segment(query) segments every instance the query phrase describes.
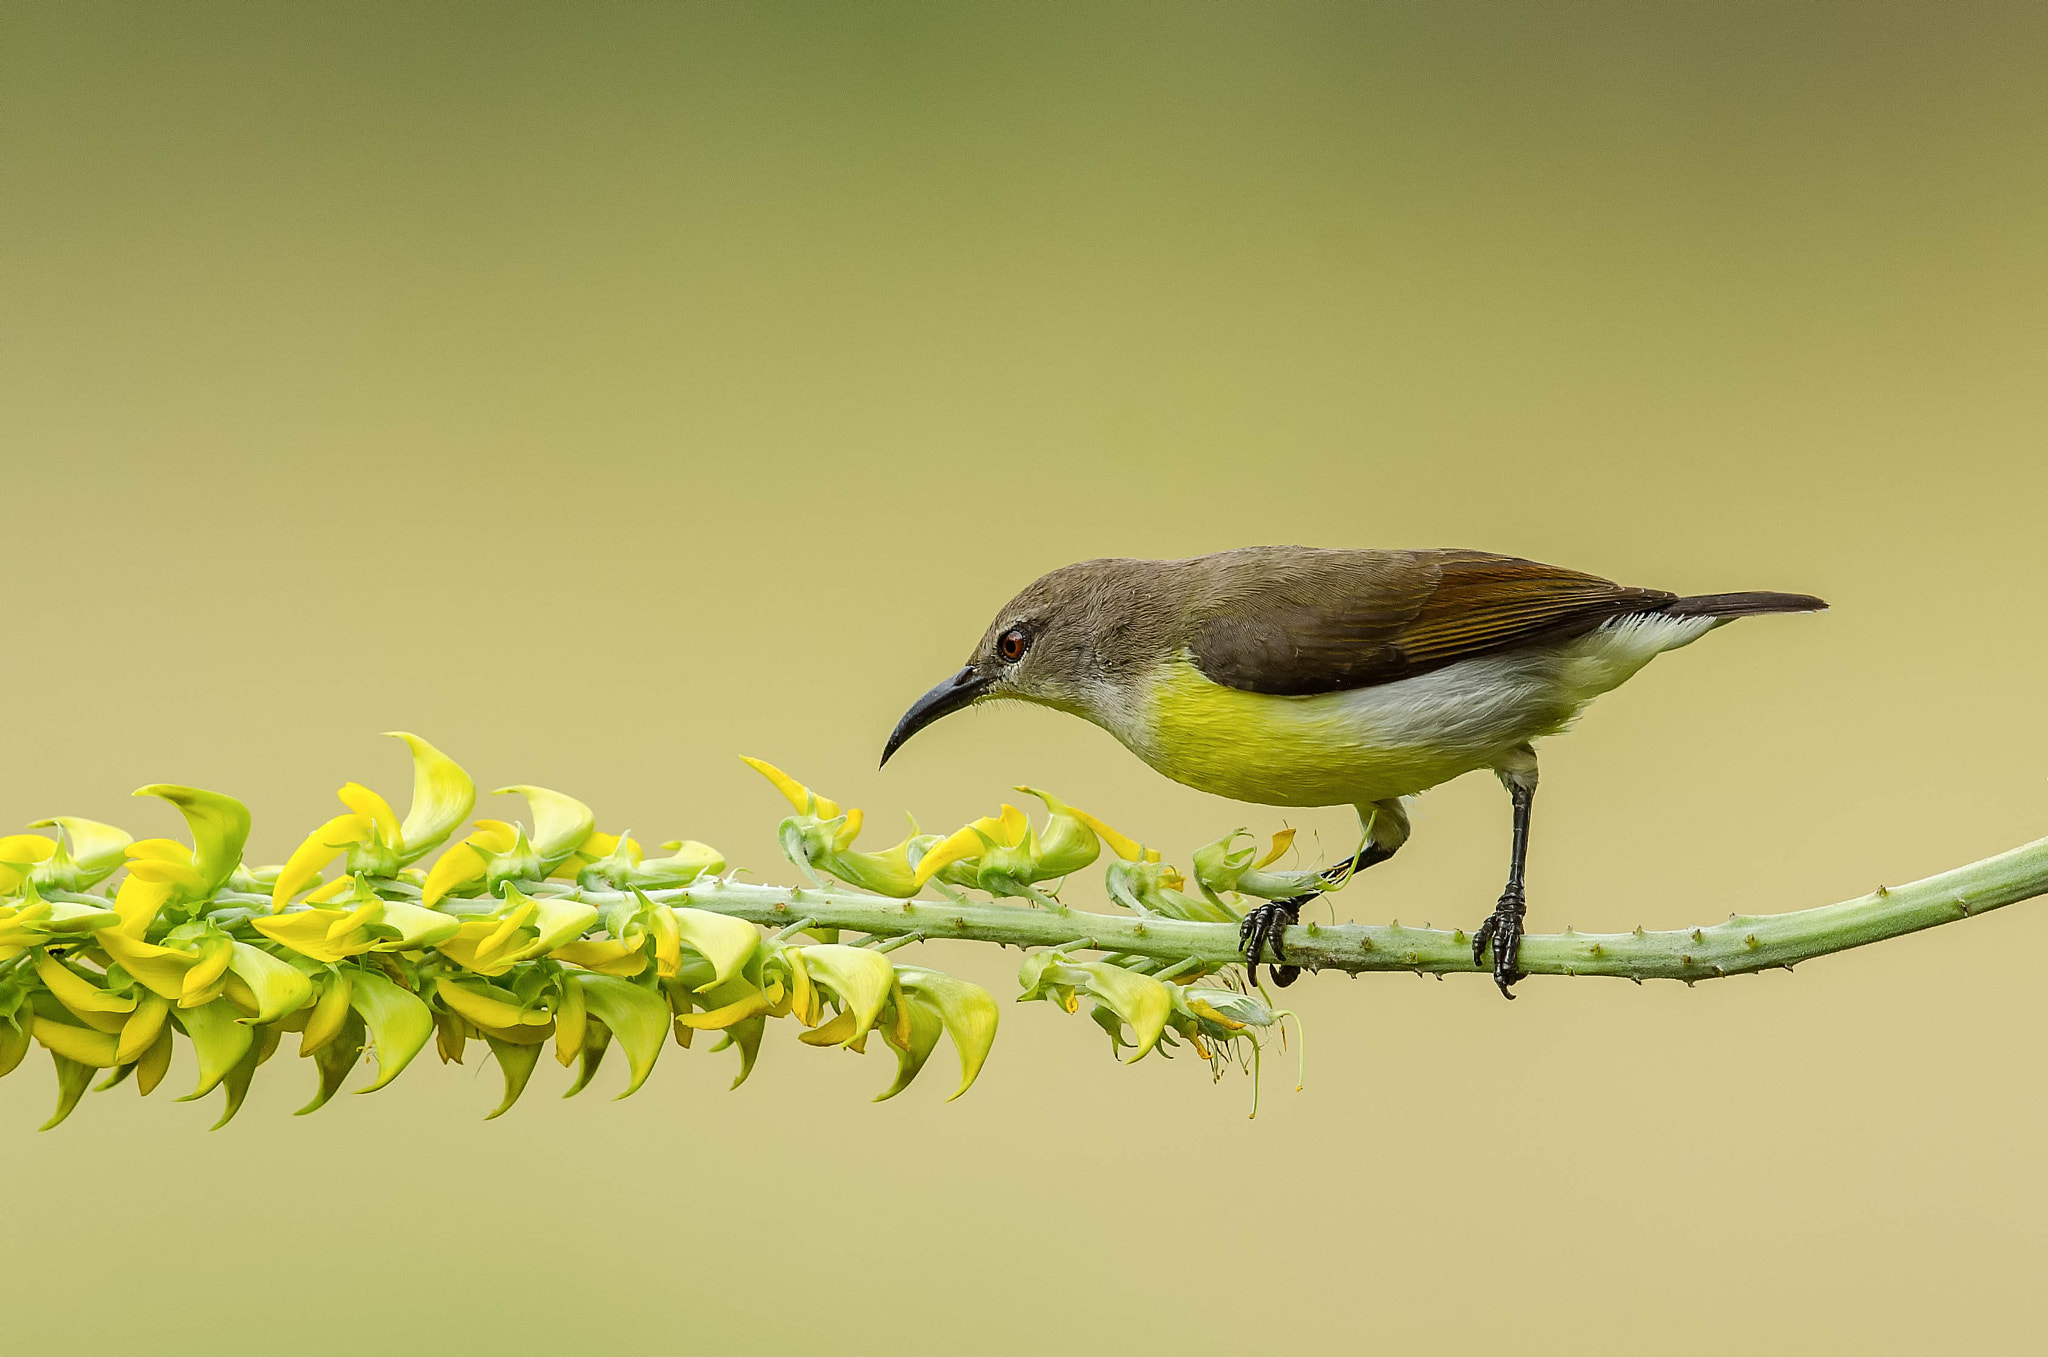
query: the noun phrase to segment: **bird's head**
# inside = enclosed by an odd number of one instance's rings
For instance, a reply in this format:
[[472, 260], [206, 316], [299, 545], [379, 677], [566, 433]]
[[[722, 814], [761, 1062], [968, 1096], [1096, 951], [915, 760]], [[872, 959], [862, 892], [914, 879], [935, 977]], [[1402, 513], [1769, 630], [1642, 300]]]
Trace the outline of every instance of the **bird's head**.
[[1097, 721], [1128, 691], [1130, 680], [1160, 655], [1170, 621], [1155, 604], [1154, 575], [1161, 562], [1095, 559], [1064, 567], [1037, 579], [997, 612], [962, 669], [915, 701], [888, 738], [882, 757], [884, 763], [913, 735], [944, 716], [983, 701], [1011, 698], [1046, 705]]

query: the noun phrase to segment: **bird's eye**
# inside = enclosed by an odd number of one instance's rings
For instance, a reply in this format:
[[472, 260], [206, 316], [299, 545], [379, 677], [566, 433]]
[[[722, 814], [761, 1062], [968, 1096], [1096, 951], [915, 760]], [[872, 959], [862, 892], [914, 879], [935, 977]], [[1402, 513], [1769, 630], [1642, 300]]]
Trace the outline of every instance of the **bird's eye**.
[[1001, 635], [998, 640], [997, 647], [1000, 658], [1007, 663], [1014, 663], [1021, 659], [1028, 648], [1030, 638], [1022, 628], [1012, 628]]

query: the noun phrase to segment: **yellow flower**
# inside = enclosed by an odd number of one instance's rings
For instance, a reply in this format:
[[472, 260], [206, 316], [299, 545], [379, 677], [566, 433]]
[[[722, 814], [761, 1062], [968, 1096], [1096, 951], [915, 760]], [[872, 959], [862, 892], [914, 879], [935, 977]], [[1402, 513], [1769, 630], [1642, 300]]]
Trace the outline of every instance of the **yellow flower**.
[[390, 877], [443, 842], [474, 806], [475, 786], [465, 771], [431, 744], [405, 731], [391, 734], [407, 743], [414, 761], [415, 784], [412, 804], [402, 825], [388, 802], [375, 792], [353, 781], [344, 785], [337, 794], [350, 812], [333, 818], [302, 841], [283, 867], [272, 888], [272, 909], [278, 910], [314, 883], [329, 863], [346, 853], [349, 874], [359, 877]]
[[105, 1032], [118, 1033], [137, 1006], [137, 999], [109, 992], [96, 982], [108, 979], [105, 975], [90, 977], [45, 951], [38, 959], [34, 971], [48, 992], [85, 1025]]
[[[1278, 899], [1329, 889], [1331, 884], [1313, 871], [1272, 872], [1264, 870], [1288, 851], [1296, 834], [1291, 828], [1274, 834], [1269, 849], [1261, 856], [1254, 844], [1234, 849], [1235, 841], [1247, 832], [1241, 828], [1195, 851], [1192, 865], [1199, 890], [1210, 901], [1223, 906], [1222, 895], [1238, 892], [1268, 899]], [[1231, 910], [1232, 918], [1240, 912]]]
[[1100, 845], [1105, 842], [1117, 856], [1126, 861], [1157, 860], [1159, 854], [1147, 850], [1091, 814], [1071, 806], [1047, 792], [1020, 784], [1016, 789], [1040, 800], [1048, 808], [1049, 816], [1046, 826], [1038, 835], [1043, 870], [1050, 876], [1065, 875], [1091, 865], [1099, 855]]
[[140, 840], [125, 845], [129, 873], [116, 896], [114, 908], [121, 918], [121, 932], [140, 939], [163, 908], [206, 900], [226, 882], [239, 865], [251, 822], [247, 807], [232, 797], [172, 784], [151, 784], [134, 793], [159, 797], [176, 806], [187, 822], [193, 837], [192, 847], [167, 839]]
[[200, 922], [173, 929], [160, 944], [150, 944], [111, 927], [94, 935], [95, 944], [134, 981], [186, 1011], [223, 999], [254, 1022], [271, 1022], [312, 1002], [313, 988], [309, 979], [294, 967], [256, 946], [234, 940], [210, 923]]
[[[572, 973], [563, 974], [563, 1001], [558, 1007], [557, 1039], [558, 1056], [564, 1064], [580, 1057], [581, 1072], [565, 1097], [579, 1092], [588, 1084], [612, 1039], [616, 1038], [629, 1063], [629, 1084], [617, 1097], [628, 1097], [645, 1083], [669, 1033], [670, 1008], [659, 992], [620, 977]], [[509, 1082], [512, 1071], [508, 1068], [508, 1095], [517, 1097]]]
[[798, 812], [781, 823], [779, 835], [786, 854], [803, 870], [819, 869], [858, 888], [894, 898], [913, 897], [922, 886], [914, 865], [917, 858], [938, 842], [938, 836], [921, 834], [913, 818], [909, 838], [880, 853], [857, 851], [852, 847], [863, 826], [863, 812], [857, 808], [842, 811], [837, 802], [820, 796], [772, 764], [743, 755], [743, 761], [767, 778]]
[[434, 944], [443, 955], [469, 971], [488, 976], [504, 974], [516, 963], [553, 952], [579, 936], [599, 917], [596, 906], [545, 897], [529, 898], [508, 882], [503, 885], [502, 903], [487, 916], [462, 920], [454, 933]]
[[643, 856], [642, 846], [628, 834], [613, 835], [593, 829], [578, 846], [575, 851], [549, 874], [550, 878], [575, 882], [584, 870], [599, 862], [605, 862], [627, 870], [640, 864]]
[[502, 821], [478, 820], [472, 833], [444, 853], [428, 872], [423, 886], [422, 905], [431, 909], [452, 893], [473, 894], [495, 870], [508, 879], [516, 878], [533, 879], [541, 874], [540, 860], [527, 841], [522, 827]]
[[365, 882], [345, 875], [318, 892], [307, 908], [252, 918], [249, 923], [266, 937], [318, 962], [334, 963], [365, 952], [415, 950], [435, 946], [457, 934], [462, 920], [433, 910], [382, 899]]
[[42, 900], [32, 881], [24, 883], [23, 892], [11, 903], [0, 902], [0, 964], [11, 960], [28, 948], [54, 940], [81, 938], [119, 922], [120, 916], [111, 910], [71, 902]]
[[898, 982], [910, 1016], [909, 1031], [905, 1040], [901, 1024], [884, 1028], [884, 1037], [897, 1050], [899, 1066], [897, 1080], [874, 1101], [887, 1100], [903, 1090], [916, 1077], [935, 1047], [941, 1029], [951, 1037], [960, 1061], [961, 1081], [947, 1101], [960, 1097], [974, 1084], [992, 1046], [998, 1028], [999, 1012], [993, 997], [981, 987], [935, 971], [902, 966], [897, 969]]
[[1094, 862], [1104, 841], [1121, 859], [1157, 861], [1158, 856], [1091, 815], [1034, 788], [1018, 788], [1046, 803], [1050, 815], [1042, 832], [1033, 832], [1023, 811], [1005, 803], [999, 815], [978, 819], [936, 844], [919, 860], [915, 880], [920, 887], [935, 876], [952, 884], [982, 889], [997, 895], [1034, 895], [1032, 883], [1063, 877]]
[[672, 840], [662, 843], [670, 856], [643, 860], [641, 845], [626, 835], [613, 835], [593, 830], [551, 876], [569, 880], [581, 880], [587, 872], [592, 880], [621, 889], [652, 889], [685, 886], [704, 876], [722, 872], [726, 864], [722, 855], [708, 845], [692, 840]]
[[[887, 1005], [900, 1012], [904, 1008], [895, 970], [885, 955], [863, 948], [836, 943], [787, 949], [811, 987], [810, 1013], [797, 1015], [813, 1030], [800, 1034], [800, 1040], [810, 1045], [832, 1045], [860, 1050]], [[831, 1020], [821, 1022], [817, 995], [821, 992], [833, 1002], [838, 1012]]]
[[424, 881], [422, 905], [432, 908], [450, 894], [473, 894], [509, 881], [543, 879], [573, 857], [594, 832], [594, 816], [588, 805], [544, 788], [522, 785], [499, 789], [494, 795], [519, 793], [527, 798], [536, 824], [530, 841], [522, 825], [495, 820], [477, 820], [475, 831], [438, 858]]
[[357, 1092], [366, 1094], [384, 1088], [408, 1065], [434, 1033], [433, 1012], [421, 998], [377, 970], [361, 966], [352, 970], [349, 997], [350, 1006], [365, 1025], [380, 1068], [376, 1079]]
[[19, 893], [35, 869], [52, 858], [58, 847], [57, 842], [45, 836], [30, 834], [0, 835], [0, 895], [11, 895]]
[[532, 843], [546, 871], [550, 871], [575, 853], [576, 849], [590, 836], [595, 827], [595, 817], [590, 808], [576, 799], [541, 787], [521, 784], [498, 789], [493, 795], [517, 794], [526, 797], [534, 820]]
[[1097, 1001], [1098, 1021], [1110, 1016], [1116, 1023], [1102, 1022], [1114, 1045], [1122, 1045], [1121, 1024], [1128, 1023], [1134, 1033], [1133, 1052], [1125, 1061], [1131, 1064], [1151, 1051], [1157, 1044], [1175, 1010], [1172, 987], [1159, 980], [1123, 968], [1106, 961], [1076, 962], [1057, 950], [1029, 955], [1020, 970], [1021, 1000], [1052, 998], [1072, 1013], [1078, 1008], [1076, 993], [1085, 993]]
[[445, 1007], [488, 1035], [517, 1044], [540, 1045], [554, 1033], [554, 1017], [548, 1009], [524, 1004], [514, 992], [482, 981], [459, 981], [443, 976], [437, 982], [436, 996]]
[[[61, 836], [29, 872], [30, 879], [44, 888], [77, 892], [88, 890], [121, 867], [131, 836], [119, 828], [81, 817], [57, 816], [31, 823], [30, 828], [57, 827]], [[14, 836], [0, 839], [0, 861], [13, 862], [8, 849], [15, 837], [39, 839], [43, 836]], [[0, 894], [10, 893], [4, 869], [0, 869]]]

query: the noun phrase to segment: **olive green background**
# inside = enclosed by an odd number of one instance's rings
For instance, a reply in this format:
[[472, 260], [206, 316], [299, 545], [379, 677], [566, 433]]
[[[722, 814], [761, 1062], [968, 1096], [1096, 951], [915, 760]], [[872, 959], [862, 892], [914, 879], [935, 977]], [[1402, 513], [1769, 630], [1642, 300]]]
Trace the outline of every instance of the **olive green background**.
[[[3, 827], [62, 811], [172, 834], [171, 810], [125, 793], [155, 779], [233, 791], [256, 810], [255, 860], [279, 861], [355, 777], [404, 802], [403, 727], [438, 741], [489, 786], [529, 780], [584, 796], [609, 829], [703, 838], [773, 880], [780, 801], [736, 757], [762, 755], [868, 812], [872, 844], [994, 810], [1015, 781], [1048, 786], [1175, 856], [1234, 826], [1303, 825], [1310, 854], [1344, 847], [1349, 814], [1242, 808], [1163, 783], [1092, 727], [1023, 707], [951, 718], [877, 772], [880, 741], [908, 701], [956, 667], [998, 603], [1041, 570], [1090, 554], [1178, 555], [1255, 542], [1486, 546], [1677, 591], [1817, 591], [1833, 613], [1745, 622], [1661, 661], [1546, 750], [1530, 883], [1535, 928], [1659, 926], [1821, 903], [1988, 855], [2048, 830], [2043, 419], [2048, 412], [2048, 15], [2029, 5], [586, 5], [8, 5], [0, 14], [0, 458], [6, 495]], [[949, 1106], [946, 1068], [879, 1107], [891, 1060], [808, 1050], [780, 1031], [739, 1093], [730, 1056], [672, 1050], [639, 1097], [561, 1101], [552, 1065], [513, 1114], [485, 1125], [496, 1069], [420, 1063], [393, 1088], [295, 1121], [312, 1072], [283, 1051], [234, 1125], [209, 1136], [216, 1107], [102, 1095], [41, 1137], [52, 1082], [39, 1056], [0, 1087], [7, 1347], [354, 1353], [372, 1347], [856, 1352], [2027, 1350], [2048, 1237], [2047, 906], [2038, 904], [1783, 973], [1698, 987], [1534, 979], [1511, 1007], [1477, 977], [1310, 979], [1289, 993], [1310, 1028], [1307, 1091], [1269, 1061], [1263, 1108], [1189, 1058], [1116, 1067], [1092, 1023], [1015, 1005], [979, 1086]], [[1500, 888], [1506, 798], [1479, 776], [1423, 797], [1411, 846], [1334, 901], [1339, 916], [1473, 925]], [[931, 958], [1010, 996], [1016, 955], [953, 946]]]

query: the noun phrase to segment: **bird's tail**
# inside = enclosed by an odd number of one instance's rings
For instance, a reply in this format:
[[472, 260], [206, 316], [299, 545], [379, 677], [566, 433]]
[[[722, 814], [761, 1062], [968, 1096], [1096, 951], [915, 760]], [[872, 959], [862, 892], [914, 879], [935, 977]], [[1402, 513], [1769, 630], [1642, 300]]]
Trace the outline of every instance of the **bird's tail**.
[[1680, 598], [1658, 610], [1670, 617], [1712, 617], [1724, 620], [1745, 616], [1827, 610], [1828, 604], [1821, 599], [1808, 595], [1772, 592], [1733, 592]]

